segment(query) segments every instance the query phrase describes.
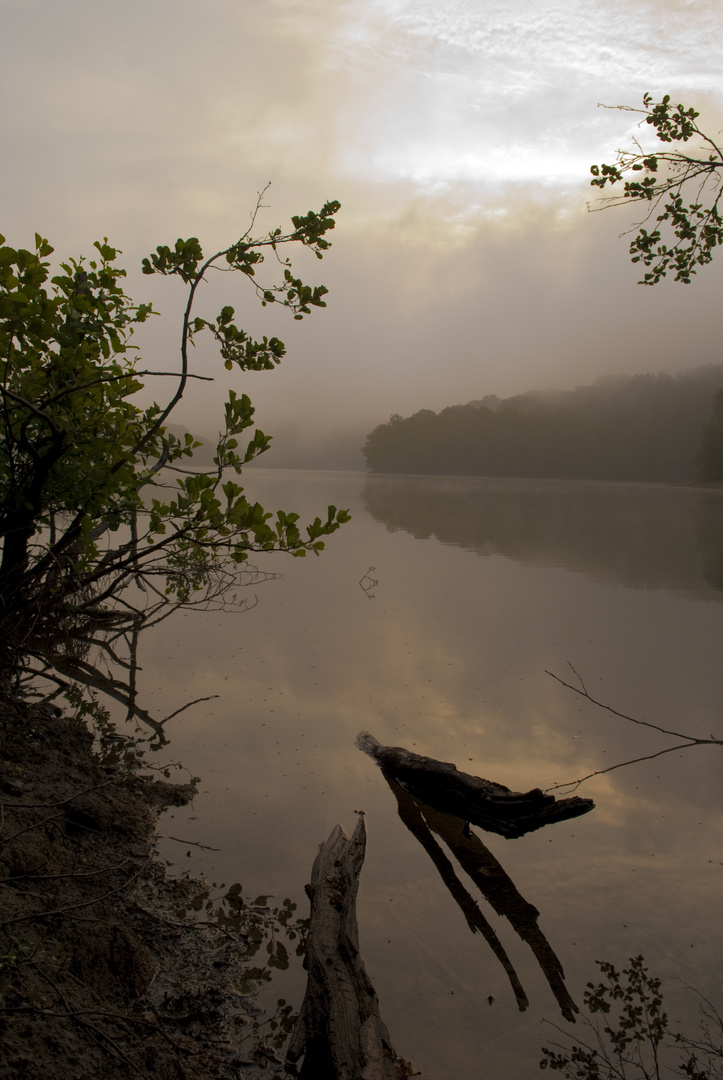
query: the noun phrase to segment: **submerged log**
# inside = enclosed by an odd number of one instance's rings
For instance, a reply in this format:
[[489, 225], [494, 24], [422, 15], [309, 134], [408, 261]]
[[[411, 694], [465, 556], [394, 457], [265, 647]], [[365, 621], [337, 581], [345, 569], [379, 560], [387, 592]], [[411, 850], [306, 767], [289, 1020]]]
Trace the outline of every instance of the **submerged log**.
[[524, 793], [514, 792], [503, 785], [459, 771], [454, 764], [415, 754], [401, 747], [384, 747], [371, 734], [363, 732], [357, 736], [356, 745], [375, 760], [385, 774], [392, 777], [412, 795], [440, 812], [452, 814], [470, 823], [508, 838], [517, 838], [544, 826], [585, 814], [594, 808], [593, 800], [575, 797], [558, 800], [536, 788]]
[[397, 1080], [396, 1057], [387, 1029], [381, 1019], [377, 997], [359, 954], [358, 929], [355, 904], [366, 841], [364, 819], [361, 814], [352, 838], [347, 838], [337, 824], [316, 857], [307, 891], [311, 901], [311, 913], [304, 965], [308, 972], [307, 989], [287, 1053], [287, 1061], [293, 1064], [304, 1054], [299, 1080]]

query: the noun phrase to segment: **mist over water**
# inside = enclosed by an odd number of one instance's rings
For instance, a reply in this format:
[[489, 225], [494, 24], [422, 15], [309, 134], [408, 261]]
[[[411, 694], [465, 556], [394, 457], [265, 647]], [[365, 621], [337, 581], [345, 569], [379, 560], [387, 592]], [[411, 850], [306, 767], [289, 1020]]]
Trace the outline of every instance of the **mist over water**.
[[723, 502], [718, 491], [647, 484], [624, 484], [545, 480], [376, 477], [365, 485], [364, 500], [368, 512], [392, 531], [402, 529], [418, 539], [432, 538], [488, 556], [497, 554], [531, 564], [564, 567], [598, 580], [640, 588], [678, 590], [710, 596], [710, 587], [723, 588]]
[[[262, 569], [282, 570], [283, 578], [259, 587], [257, 607], [245, 614], [183, 614], [146, 635], [140, 690], [162, 716], [201, 694], [220, 694], [171, 721], [169, 755], [203, 778], [194, 807], [170, 811], [161, 824], [163, 850], [179, 872], [204, 872], [212, 882], [242, 881], [245, 894], [271, 893], [307, 905], [303, 890], [318, 846], [338, 822], [350, 835], [359, 809], [366, 812], [368, 843], [359, 896], [361, 950], [396, 1047], [432, 1080], [535, 1076], [540, 1046], [551, 1042], [542, 1017], [566, 1026], [547, 971], [506, 915], [461, 874], [508, 957], [530, 1005], [522, 1013], [505, 968], [480, 933], [473, 935], [424, 848], [399, 818], [397, 801], [374, 762], [354, 746], [358, 731], [368, 730], [384, 745], [403, 746], [520, 791], [565, 782], [671, 745], [675, 740], [602, 712], [545, 675], [547, 669], [573, 682], [572, 663], [592, 695], [632, 716], [703, 738], [719, 732], [723, 622], [719, 543], [723, 499], [715, 492], [647, 485], [398, 477], [263, 470], [250, 474], [246, 488], [269, 508], [295, 509], [309, 518], [328, 506], [350, 506], [354, 521], [332, 538], [320, 559], [257, 560]], [[641, 951], [666, 989], [670, 1015], [694, 1027], [695, 1005], [674, 980], [681, 977], [718, 1002], [723, 949], [719, 923], [723, 818], [720, 747], [697, 747], [594, 777], [576, 791], [597, 804], [593, 812], [511, 841], [473, 828], [494, 873], [508, 876], [521, 900], [539, 911], [538, 928], [564, 971], [564, 988], [579, 1005], [598, 958], [621, 964]], [[271, 986], [270, 996], [301, 1002], [303, 973], [298, 965]]]

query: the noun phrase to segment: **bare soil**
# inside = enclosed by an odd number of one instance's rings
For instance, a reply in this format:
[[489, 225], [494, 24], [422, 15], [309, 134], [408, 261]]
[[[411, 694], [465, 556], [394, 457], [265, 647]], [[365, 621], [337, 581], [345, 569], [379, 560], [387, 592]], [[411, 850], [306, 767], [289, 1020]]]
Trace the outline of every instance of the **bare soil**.
[[93, 752], [93, 738], [82, 722], [19, 702], [2, 700], [0, 712], [0, 1080], [89, 1080], [139, 1077], [175, 1080], [238, 1080], [283, 1075], [279, 1052], [294, 1017], [283, 1002], [272, 1019], [261, 1015], [253, 995], [258, 983], [268, 977], [268, 968], [249, 966], [254, 953], [279, 957], [273, 929], [298, 940], [291, 908], [269, 909], [263, 897], [249, 906], [237, 885], [218, 898], [204, 881], [171, 878], [153, 850], [157, 815], [163, 807], [190, 801], [194, 787], [150, 780], [123, 765], [103, 763]]

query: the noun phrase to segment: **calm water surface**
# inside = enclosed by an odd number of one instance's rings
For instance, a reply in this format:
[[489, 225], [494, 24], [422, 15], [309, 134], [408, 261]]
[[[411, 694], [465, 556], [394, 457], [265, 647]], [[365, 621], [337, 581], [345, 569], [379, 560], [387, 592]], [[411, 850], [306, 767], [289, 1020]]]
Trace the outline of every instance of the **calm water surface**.
[[[605, 713], [559, 685], [545, 670], [573, 680], [572, 664], [592, 695], [638, 718], [700, 737], [723, 735], [723, 496], [716, 492], [637, 485], [364, 476], [360, 474], [258, 470], [248, 474], [247, 491], [266, 505], [316, 516], [330, 503], [351, 508], [354, 521], [332, 538], [322, 558], [258, 560], [258, 565], [285, 575], [258, 588], [258, 605], [247, 614], [182, 614], [146, 635], [141, 689], [156, 714], [166, 715], [193, 697], [220, 694], [174, 719], [170, 753], [203, 778], [194, 806], [168, 813], [160, 831], [221, 850], [214, 852], [165, 839], [161, 850], [180, 872], [202, 872], [214, 882], [242, 881], [245, 894], [271, 893], [307, 904], [303, 889], [319, 844], [337, 822], [350, 834], [359, 809], [366, 812], [368, 845], [358, 904], [362, 953], [396, 1047], [431, 1080], [534, 1077], [542, 1046], [555, 1037], [544, 1020], [567, 1026], [538, 957], [515, 929], [516, 912], [500, 915], [468, 881], [531, 1003], [521, 1012], [505, 970], [481, 934], [473, 935], [423, 848], [398, 817], [396, 800], [373, 761], [353, 745], [359, 730], [520, 790], [565, 782], [671, 745], [675, 740]], [[719, 916], [723, 882], [723, 748], [702, 746], [593, 777], [578, 792], [597, 803], [592, 814], [511, 841], [482, 832], [490, 875], [507, 874], [522, 899], [539, 910], [539, 929], [564, 969], [567, 990], [578, 1003], [599, 958], [617, 963], [641, 952], [668, 988], [669, 1013], [691, 1026], [697, 1006], [678, 978], [723, 1005], [723, 940]], [[304, 976], [299, 965], [279, 983], [280, 992], [299, 1005]], [[377, 584], [366, 590], [359, 584], [368, 568]]]

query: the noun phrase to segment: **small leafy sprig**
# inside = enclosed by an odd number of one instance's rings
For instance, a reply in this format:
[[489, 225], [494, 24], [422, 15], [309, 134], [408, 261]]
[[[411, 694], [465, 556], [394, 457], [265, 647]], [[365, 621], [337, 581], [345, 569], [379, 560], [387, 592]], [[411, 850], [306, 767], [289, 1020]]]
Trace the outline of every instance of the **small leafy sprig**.
[[691, 1036], [670, 1032], [668, 1016], [665, 1011], [660, 979], [650, 975], [642, 956], [638, 955], [620, 972], [609, 961], [597, 961], [604, 980], [596, 984], [589, 982], [584, 995], [584, 1003], [590, 1015], [604, 1017], [603, 1026], [582, 1017], [590, 1036], [589, 1041], [579, 1039], [571, 1044], [565, 1033], [566, 1045], [555, 1044], [553, 1048], [543, 1047], [540, 1068], [563, 1073], [570, 1080], [656, 1080], [675, 1075], [683, 1075], [695, 1080], [719, 1080], [723, 1075], [723, 1020], [710, 1003], [703, 999], [702, 1018], [699, 1035]]

